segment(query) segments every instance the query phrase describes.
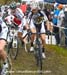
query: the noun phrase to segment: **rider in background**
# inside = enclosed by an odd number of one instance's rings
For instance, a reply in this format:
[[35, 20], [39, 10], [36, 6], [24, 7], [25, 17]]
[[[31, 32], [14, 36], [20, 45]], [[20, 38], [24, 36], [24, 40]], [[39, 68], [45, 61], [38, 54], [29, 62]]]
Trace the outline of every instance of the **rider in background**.
[[53, 32], [55, 33], [56, 44], [59, 45], [60, 41], [59, 34], [59, 28], [57, 26], [56, 28], [58, 20], [58, 16], [60, 12], [59, 8], [58, 10], [58, 5], [60, 4], [56, 4], [53, 17], [52, 21], [55, 26], [53, 28]]
[[3, 75], [4, 75], [4, 70], [5, 72], [8, 68], [8, 65], [7, 54], [5, 50], [5, 46], [7, 43], [7, 38], [8, 28], [2, 18], [3, 17], [2, 14], [1, 7], [0, 9], [0, 57], [3, 61], [2, 74]]
[[[30, 23], [30, 29], [32, 33], [36, 33], [36, 28], [38, 28], [38, 31], [42, 33], [45, 33], [45, 25], [48, 24], [48, 19], [46, 15], [45, 15], [43, 11], [40, 10], [37, 4], [38, 3], [35, 3], [31, 4], [31, 11], [28, 16], [29, 16], [29, 21], [30, 19], [29, 25]], [[42, 43], [42, 57], [45, 58], [46, 57], [44, 52], [44, 48], [46, 36], [45, 34], [41, 34], [40, 36]], [[36, 36], [35, 34], [32, 34], [31, 39], [31, 46], [30, 51], [33, 51], [34, 50], [33, 45], [34, 40]]]

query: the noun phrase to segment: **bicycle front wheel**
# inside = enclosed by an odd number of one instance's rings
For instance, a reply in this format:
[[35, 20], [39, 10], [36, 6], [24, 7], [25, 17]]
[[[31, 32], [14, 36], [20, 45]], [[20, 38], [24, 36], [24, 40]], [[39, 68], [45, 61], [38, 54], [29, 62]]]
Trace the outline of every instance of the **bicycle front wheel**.
[[19, 46], [18, 38], [17, 37], [14, 41], [14, 38], [11, 43], [10, 42], [8, 46], [9, 50], [10, 51], [8, 51], [12, 59], [16, 59], [18, 54]]
[[42, 71], [42, 50], [39, 46], [39, 48], [35, 48], [35, 55], [36, 63], [38, 67], [40, 72]]
[[12, 75], [11, 70], [12, 72], [12, 64], [11, 59], [9, 54], [7, 58], [8, 62], [8, 72], [7, 70], [6, 75]]

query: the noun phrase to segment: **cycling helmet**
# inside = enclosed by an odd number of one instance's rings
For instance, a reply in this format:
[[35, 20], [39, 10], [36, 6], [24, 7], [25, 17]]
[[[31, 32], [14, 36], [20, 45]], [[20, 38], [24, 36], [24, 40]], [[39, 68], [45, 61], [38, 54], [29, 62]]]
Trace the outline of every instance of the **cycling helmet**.
[[38, 9], [38, 7], [39, 7], [37, 2], [33, 2], [32, 1], [31, 6], [32, 11], [34, 9]]
[[18, 2], [17, 1], [16, 6], [20, 6], [20, 3]]
[[16, 9], [16, 3], [12, 3], [11, 5], [10, 3], [10, 8], [12, 9]]

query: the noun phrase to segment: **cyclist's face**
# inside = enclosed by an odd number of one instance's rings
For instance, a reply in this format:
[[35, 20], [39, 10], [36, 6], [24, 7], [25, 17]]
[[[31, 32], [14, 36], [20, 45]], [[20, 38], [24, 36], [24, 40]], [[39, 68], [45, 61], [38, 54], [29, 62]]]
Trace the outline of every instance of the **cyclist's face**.
[[11, 12], [14, 16], [16, 10], [11, 10]]
[[32, 11], [33, 13], [37, 13], [38, 11], [38, 9], [33, 9]]

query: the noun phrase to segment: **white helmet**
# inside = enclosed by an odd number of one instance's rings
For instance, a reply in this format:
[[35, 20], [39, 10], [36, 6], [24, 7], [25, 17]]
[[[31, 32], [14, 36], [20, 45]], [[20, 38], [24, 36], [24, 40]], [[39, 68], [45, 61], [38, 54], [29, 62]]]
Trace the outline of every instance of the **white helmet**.
[[37, 2], [33, 2], [32, 1], [31, 6], [32, 11], [34, 9], [38, 9], [39, 7]]
[[21, 4], [18, 2], [15, 4], [18, 6]]

